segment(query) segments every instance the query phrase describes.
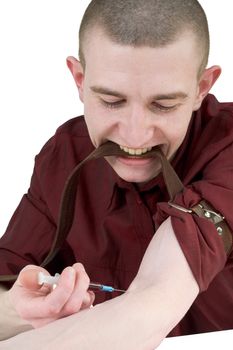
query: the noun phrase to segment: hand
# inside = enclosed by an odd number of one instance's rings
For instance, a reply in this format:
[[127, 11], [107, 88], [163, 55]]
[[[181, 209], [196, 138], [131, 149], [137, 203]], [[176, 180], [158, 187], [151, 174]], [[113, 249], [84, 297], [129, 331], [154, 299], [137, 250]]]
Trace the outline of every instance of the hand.
[[15, 283], [9, 291], [9, 298], [12, 304], [19, 316], [35, 328], [38, 328], [55, 320], [61, 318], [71, 315], [91, 306], [94, 301], [95, 296], [93, 292], [88, 290], [90, 281], [82, 264], [77, 263], [70, 267], [65, 268], [61, 274], [56, 288], [54, 289], [50, 286], [46, 285], [40, 286], [38, 283], [38, 274], [41, 270], [44, 274], [49, 275], [48, 271], [47, 271], [41, 267], [30, 265], [26, 266], [20, 273]]

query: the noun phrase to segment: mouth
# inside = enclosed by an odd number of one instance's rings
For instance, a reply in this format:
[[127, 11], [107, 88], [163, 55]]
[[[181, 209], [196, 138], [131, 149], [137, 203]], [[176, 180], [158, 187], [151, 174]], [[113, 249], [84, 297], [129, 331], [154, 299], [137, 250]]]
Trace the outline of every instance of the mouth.
[[149, 146], [150, 147], [140, 148], [131, 148], [121, 145], [118, 144], [111, 141], [108, 141], [104, 144], [102, 144], [103, 147], [107, 146], [108, 152], [104, 155], [107, 156], [112, 156], [116, 157], [116, 160], [128, 166], [145, 166], [154, 163], [154, 158], [158, 158], [159, 154], [163, 153], [161, 147], [163, 147], [163, 145]]
[[115, 144], [119, 149], [121, 152], [122, 153], [118, 155], [121, 157], [129, 159], [142, 159], [154, 157], [155, 153], [156, 150], [161, 149], [161, 145], [152, 146], [143, 148], [131, 148], [117, 144]]
[[163, 144], [160, 144], [152, 147], [144, 148], [140, 148], [134, 149], [125, 147], [115, 143], [111, 141], [108, 141], [99, 146], [99, 148], [101, 151], [102, 156], [106, 157], [107, 156], [114, 156], [128, 159], [131, 158], [137, 158], [139, 159], [150, 158], [154, 157], [159, 154], [164, 153], [163, 150]]
[[119, 145], [120, 149], [125, 153], [125, 156], [132, 158], [139, 158], [143, 155], [145, 155], [152, 150], [152, 147], [142, 148], [127, 148], [129, 147]]
[[106, 141], [106, 142], [102, 144], [98, 147], [98, 151], [95, 156], [95, 158], [99, 158], [100, 156], [105, 157], [110, 164], [114, 166], [118, 163], [121, 163], [132, 169], [138, 170], [143, 169], [151, 170], [151, 167], [155, 168], [163, 166], [164, 158], [166, 158], [164, 150], [165, 144], [159, 144], [152, 147], [150, 146], [145, 149], [143, 148], [134, 148], [132, 153], [128, 148], [120, 145], [114, 142], [110, 141]]

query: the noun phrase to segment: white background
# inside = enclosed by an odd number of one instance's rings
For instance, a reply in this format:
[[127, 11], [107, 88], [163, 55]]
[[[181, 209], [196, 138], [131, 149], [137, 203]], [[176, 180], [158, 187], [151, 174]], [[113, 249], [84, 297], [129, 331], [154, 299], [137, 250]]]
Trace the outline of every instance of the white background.
[[[77, 57], [78, 47], [78, 29], [81, 18], [89, 0], [0, 0], [0, 167], [0, 237], [4, 232], [7, 224], [22, 195], [27, 191], [29, 184], [34, 162], [34, 158], [48, 138], [53, 135], [57, 127], [68, 119], [81, 114], [83, 109], [78, 97], [75, 85], [67, 68], [65, 59], [69, 54]], [[232, 82], [233, 70], [232, 35], [233, 31], [232, 12], [232, 1], [226, 0], [219, 1], [201, 0], [201, 3], [206, 11], [209, 21], [212, 45], [209, 65], [218, 64], [224, 69], [222, 75], [213, 91], [220, 101], [233, 101]]]

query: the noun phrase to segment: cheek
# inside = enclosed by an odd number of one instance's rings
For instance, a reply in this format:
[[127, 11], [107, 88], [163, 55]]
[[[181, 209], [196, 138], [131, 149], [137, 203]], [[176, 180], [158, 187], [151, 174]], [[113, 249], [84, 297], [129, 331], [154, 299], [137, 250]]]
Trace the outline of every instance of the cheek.
[[84, 113], [85, 119], [88, 129], [91, 138], [95, 140], [95, 146], [107, 140], [105, 139], [111, 137], [113, 133], [117, 128], [117, 120], [120, 119], [116, 117], [115, 113], [104, 108], [98, 100], [94, 99], [90, 96], [86, 95], [84, 102]]
[[180, 146], [184, 139], [188, 128], [192, 113], [189, 112], [191, 111], [186, 111], [186, 113], [180, 113], [177, 115], [171, 116], [171, 118], [168, 118], [167, 121], [166, 125], [164, 128], [164, 132], [169, 143], [171, 148], [173, 149], [173, 151], [177, 149]]
[[113, 121], [109, 115], [106, 116], [102, 113], [98, 113], [98, 112], [95, 108], [94, 110], [86, 109], [84, 115], [85, 121], [88, 129], [89, 135], [95, 147], [97, 147], [101, 144], [112, 138], [115, 128], [116, 130], [115, 125]]

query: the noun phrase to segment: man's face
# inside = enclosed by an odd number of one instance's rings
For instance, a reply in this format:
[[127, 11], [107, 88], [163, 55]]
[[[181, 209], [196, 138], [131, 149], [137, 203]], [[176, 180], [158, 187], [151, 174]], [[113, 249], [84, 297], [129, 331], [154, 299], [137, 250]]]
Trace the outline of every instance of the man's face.
[[95, 147], [110, 140], [125, 149], [125, 157], [110, 156], [105, 158], [119, 176], [126, 181], [140, 183], [146, 182], [155, 177], [160, 170], [160, 161], [155, 158], [137, 159], [133, 155], [144, 153], [153, 146], [160, 145], [167, 158], [171, 159], [184, 139], [193, 111], [200, 106], [199, 90], [197, 78], [197, 74], [200, 62], [194, 40], [191, 34], [182, 37], [174, 43], [162, 48], [158, 48], [122, 46], [113, 42], [103, 33], [97, 31], [88, 38], [84, 52], [86, 65], [84, 74], [79, 76], [79, 87], [80, 97], [84, 104], [84, 115], [91, 139]]

